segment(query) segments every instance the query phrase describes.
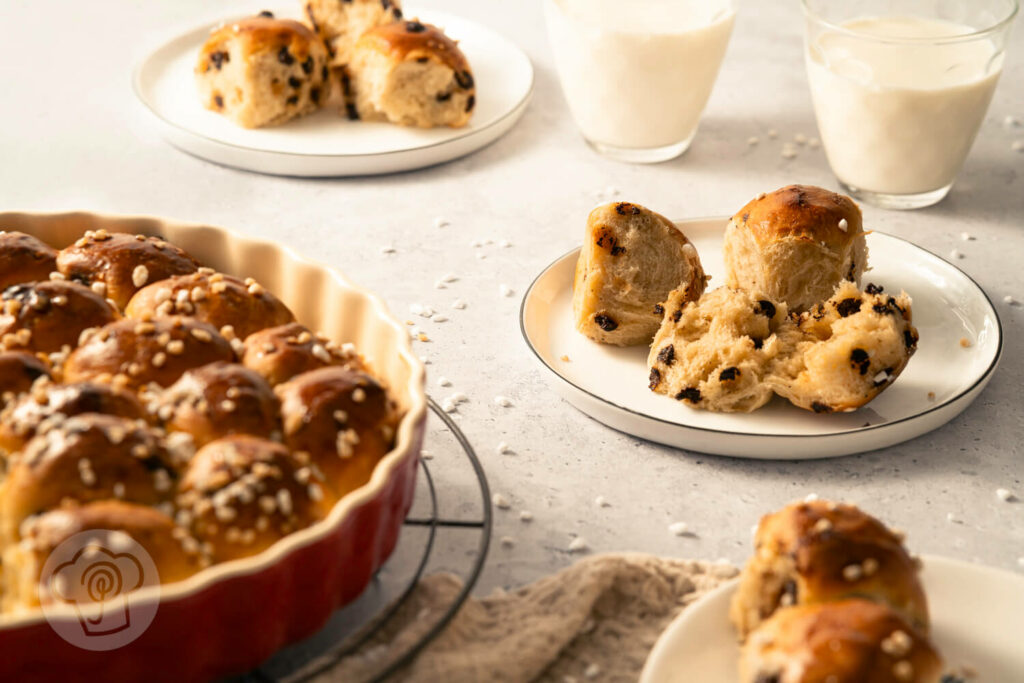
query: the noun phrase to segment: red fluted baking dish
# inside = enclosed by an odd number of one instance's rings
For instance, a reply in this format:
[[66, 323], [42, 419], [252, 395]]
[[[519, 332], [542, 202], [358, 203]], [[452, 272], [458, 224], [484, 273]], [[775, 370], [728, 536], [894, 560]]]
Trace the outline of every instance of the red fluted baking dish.
[[[0, 229], [28, 232], [59, 248], [91, 229], [159, 235], [188, 251], [204, 264], [230, 274], [253, 277], [287, 303], [299, 321], [337, 341], [354, 343], [388, 384], [405, 413], [397, 433], [395, 447], [378, 465], [369, 483], [338, 502], [327, 519], [310, 528], [289, 535], [258, 556], [212, 566], [183, 582], [140, 590], [136, 600], [160, 602], [154, 620], [142, 635], [121, 649], [94, 653], [64, 641], [40, 612], [0, 616], [0, 681], [202, 681], [252, 669], [285, 645], [311, 635], [325, 623], [332, 611], [358, 597], [395, 547], [401, 526], [412, 501], [426, 415], [423, 366], [412, 351], [405, 327], [391, 317], [380, 299], [356, 287], [336, 272], [301, 258], [287, 248], [218, 228], [143, 217], [121, 217], [79, 213], [50, 214], [0, 213]], [[79, 615], [70, 608], [60, 617], [79, 622]]]

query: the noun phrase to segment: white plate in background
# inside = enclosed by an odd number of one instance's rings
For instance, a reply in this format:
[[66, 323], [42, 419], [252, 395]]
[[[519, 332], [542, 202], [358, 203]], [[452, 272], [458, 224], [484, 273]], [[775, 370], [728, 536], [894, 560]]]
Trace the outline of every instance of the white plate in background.
[[[418, 129], [385, 123], [352, 121], [339, 114], [336, 98], [318, 112], [276, 126], [248, 130], [201, 106], [193, 72], [200, 48], [216, 23], [207, 23], [179, 34], [150, 51], [135, 70], [133, 82], [136, 95], [160, 123], [165, 138], [180, 149], [216, 163], [268, 174], [311, 177], [380, 174], [416, 169], [456, 159], [488, 145], [510, 130], [527, 108], [535, 80], [530, 60], [512, 41], [479, 24], [445, 12], [405, 12], [440, 27], [461, 46], [473, 70], [476, 87], [476, 107], [470, 122], [463, 128]], [[298, 6], [275, 13], [280, 18], [299, 18]], [[227, 17], [225, 23], [239, 18]]]
[[[1020, 680], [1024, 667], [1024, 648], [1021, 643], [1024, 609], [1024, 577], [1005, 571], [952, 559], [925, 555], [921, 576], [928, 599], [932, 626], [932, 638], [948, 669], [968, 665], [977, 671], [979, 683], [1009, 683]], [[694, 681], [734, 682], [738, 680], [739, 645], [728, 615], [729, 604], [737, 585], [737, 579], [723, 585], [690, 606], [663, 632], [649, 655], [639, 683], [680, 683]]]
[[[904, 288], [913, 298], [913, 321], [920, 333], [919, 348], [900, 377], [871, 403], [853, 413], [815, 414], [797, 408], [778, 397], [754, 413], [715, 413], [691, 408], [647, 389], [647, 346], [623, 348], [595, 343], [575, 331], [572, 309], [573, 275], [579, 249], [562, 256], [540, 274], [525, 295], [521, 311], [521, 329], [528, 346], [547, 371], [556, 391], [583, 412], [613, 428], [642, 438], [689, 450], [729, 456], [766, 459], [806, 459], [839, 456], [886, 447], [934, 430], [962, 412], [981, 392], [997, 366], [1003, 345], [999, 317], [984, 291], [967, 275], [941, 258], [900, 238], [874, 231], [867, 236], [871, 269], [863, 278], [895, 293]], [[712, 288], [724, 283], [724, 266], [721, 254], [726, 218], [684, 220], [677, 224], [696, 246]], [[966, 349], [959, 344], [963, 337], [973, 344]]]

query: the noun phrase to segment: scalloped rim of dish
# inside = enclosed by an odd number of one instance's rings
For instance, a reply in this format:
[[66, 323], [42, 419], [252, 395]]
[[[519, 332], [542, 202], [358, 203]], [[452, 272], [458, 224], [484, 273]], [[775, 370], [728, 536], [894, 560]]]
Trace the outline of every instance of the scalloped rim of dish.
[[[990, 364], [974, 383], [953, 396], [925, 411], [891, 421], [858, 428], [811, 434], [789, 434], [750, 432], [741, 433], [692, 425], [682, 425], [617, 404], [572, 382], [545, 360], [532, 341], [526, 329], [525, 314], [527, 303], [536, 284], [553, 268], [557, 267], [563, 260], [580, 251], [581, 247], [575, 247], [554, 260], [537, 275], [526, 290], [520, 306], [519, 323], [521, 335], [535, 358], [557, 378], [575, 390], [611, 407], [637, 417], [675, 428], [682, 426], [688, 429], [710, 433], [725, 434], [740, 434], [744, 437], [818, 439], [888, 428], [910, 420], [915, 420], [947, 407], [951, 404], [962, 399], [990, 379], [1001, 360], [1004, 348], [1004, 336], [1002, 322], [991, 299], [982, 287], [966, 273], [930, 250], [886, 232], [880, 231], [870, 231], [907, 243], [944, 263], [955, 270], [974, 285], [985, 299], [992, 313], [998, 334], [998, 346]], [[687, 223], [716, 221], [727, 222], [730, 216], [708, 216], [673, 220], [677, 226]]]
[[[511, 118], [518, 118], [531, 100], [536, 86], [536, 71], [527, 56], [526, 61], [530, 66], [530, 83], [522, 98], [507, 112], [475, 129], [467, 128], [459, 134], [441, 141], [381, 152], [357, 153], [335, 153], [311, 154], [279, 151], [228, 142], [195, 131], [172, 121], [163, 116], [143, 94], [142, 73], [153, 55], [188, 34], [209, 29], [223, 23], [240, 20], [253, 15], [244, 14], [225, 19], [206, 21], [200, 24], [180, 27], [173, 33], [167, 32], [159, 39], [149, 44], [144, 56], [136, 61], [131, 71], [132, 89], [137, 100], [155, 117], [162, 123], [182, 133], [202, 139], [208, 143], [234, 149], [297, 159], [312, 158], [352, 158], [385, 157], [427, 150], [449, 145], [483, 133]], [[429, 15], [441, 17], [446, 16], [457, 16], [465, 21], [472, 21], [450, 13], [429, 11]]]
[[[130, 603], [135, 604], [155, 600], [160, 603], [185, 598], [231, 577], [252, 574], [269, 568], [293, 551], [322, 539], [341, 524], [351, 509], [375, 497], [385, 486], [400, 461], [416, 455], [411, 453], [414, 425], [426, 416], [425, 368], [413, 350], [411, 341], [403, 326], [391, 313], [380, 297], [356, 285], [339, 271], [318, 261], [300, 255], [288, 246], [269, 240], [249, 237], [231, 229], [199, 223], [170, 220], [154, 216], [105, 214], [82, 211], [49, 213], [25, 211], [0, 212], [0, 224], [13, 215], [30, 217], [65, 218], [84, 216], [110, 222], [149, 221], [188, 230], [194, 228], [213, 229], [224, 233], [233, 241], [281, 251], [300, 268], [324, 271], [338, 284], [363, 296], [371, 303], [373, 312], [393, 329], [399, 340], [400, 355], [409, 365], [411, 372], [405, 390], [408, 394], [409, 406], [399, 425], [395, 447], [384, 456], [375, 468], [369, 482], [342, 497], [334, 506], [328, 516], [315, 524], [285, 536], [269, 548], [254, 556], [215, 564], [182, 581], [146, 587], [130, 594]], [[52, 619], [66, 618], [77, 619], [102, 612], [103, 603], [94, 603], [79, 611], [70, 606], [48, 609], [47, 615], [39, 607], [27, 612], [0, 614], [0, 630], [24, 627]]]

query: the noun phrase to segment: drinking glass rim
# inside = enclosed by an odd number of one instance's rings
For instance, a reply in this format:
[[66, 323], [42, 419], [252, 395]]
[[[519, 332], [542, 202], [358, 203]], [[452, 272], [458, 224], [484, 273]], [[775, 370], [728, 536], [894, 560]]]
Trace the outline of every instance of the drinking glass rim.
[[806, 16], [821, 25], [833, 31], [863, 40], [882, 43], [903, 44], [941, 44], [972, 41], [993, 34], [1007, 27], [1016, 16], [1020, 8], [1020, 0], [1007, 0], [1010, 8], [1005, 17], [988, 27], [961, 34], [941, 37], [925, 37], [875, 36], [852, 30], [826, 20], [811, 8], [810, 3], [814, 0], [801, 0], [801, 6]]

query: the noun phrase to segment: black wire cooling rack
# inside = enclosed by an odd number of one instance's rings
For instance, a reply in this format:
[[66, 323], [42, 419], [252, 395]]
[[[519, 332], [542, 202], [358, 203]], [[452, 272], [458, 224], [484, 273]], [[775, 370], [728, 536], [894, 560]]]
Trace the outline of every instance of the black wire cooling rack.
[[[428, 424], [427, 443], [432, 453], [431, 459], [422, 458], [418, 472], [416, 502], [406, 519], [395, 551], [367, 589], [354, 603], [336, 612], [324, 629], [309, 639], [285, 649], [259, 668], [238, 679], [236, 683], [302, 683], [327, 673], [342, 659], [358, 652], [382, 629], [386, 628], [424, 575], [433, 571], [446, 571], [457, 575], [464, 581], [461, 589], [424, 635], [398, 654], [378, 663], [372, 675], [365, 681], [383, 681], [407, 664], [447, 626], [470, 594], [484, 566], [492, 534], [492, 513], [489, 488], [482, 466], [472, 446], [454, 420], [429, 398], [430, 411], [442, 424]], [[477, 489], [480, 500], [478, 509], [471, 501], [473, 488]], [[435, 484], [435, 469], [442, 485]]]

